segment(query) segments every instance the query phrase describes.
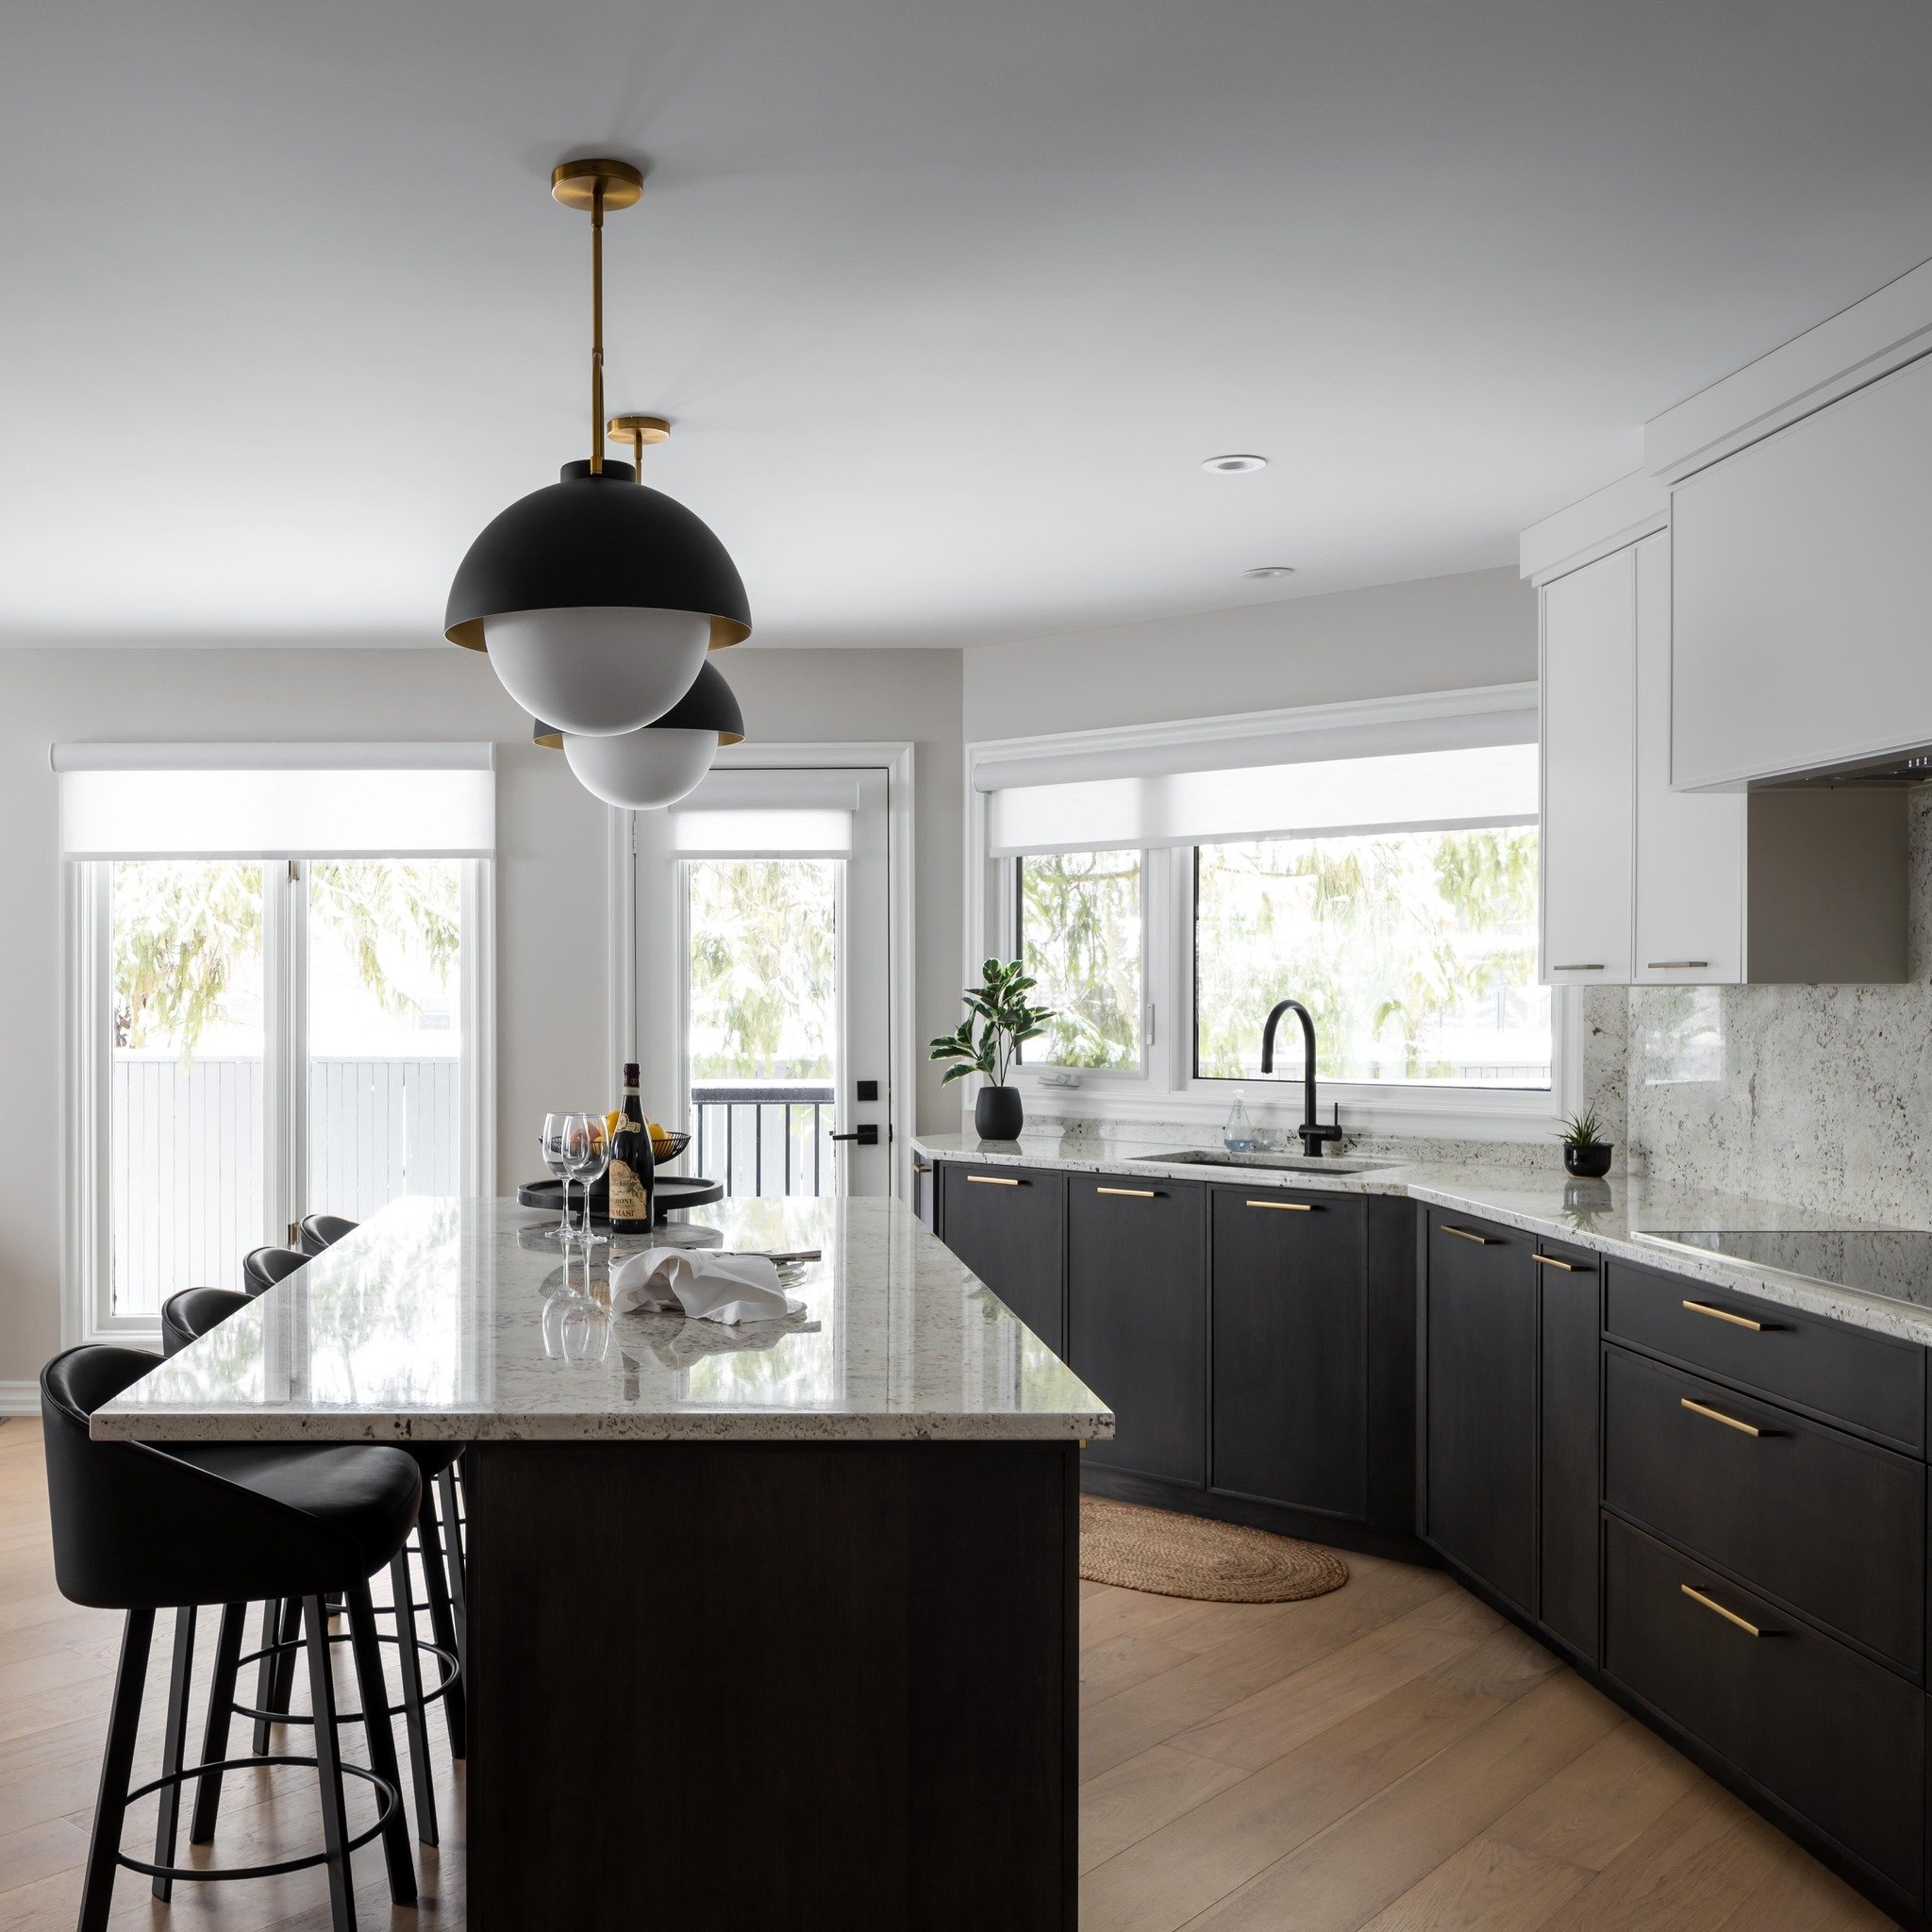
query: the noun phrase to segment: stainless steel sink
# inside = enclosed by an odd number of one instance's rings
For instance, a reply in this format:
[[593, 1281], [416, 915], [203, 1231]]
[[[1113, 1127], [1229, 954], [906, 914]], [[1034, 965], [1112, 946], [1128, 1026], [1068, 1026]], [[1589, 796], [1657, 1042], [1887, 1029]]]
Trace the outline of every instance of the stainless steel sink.
[[1150, 1161], [1161, 1164], [1184, 1164], [1236, 1169], [1251, 1169], [1340, 1175], [1351, 1175], [1378, 1171], [1399, 1163], [1267, 1152], [1241, 1152], [1187, 1149], [1147, 1157]]

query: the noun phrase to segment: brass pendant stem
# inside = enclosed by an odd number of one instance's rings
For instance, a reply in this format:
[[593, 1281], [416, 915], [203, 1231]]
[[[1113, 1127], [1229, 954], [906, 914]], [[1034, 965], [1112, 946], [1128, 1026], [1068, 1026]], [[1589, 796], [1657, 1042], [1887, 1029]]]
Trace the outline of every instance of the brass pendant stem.
[[592, 292], [591, 414], [591, 475], [602, 475], [604, 434], [603, 258], [604, 187], [600, 181], [593, 191], [591, 209], [591, 289]]

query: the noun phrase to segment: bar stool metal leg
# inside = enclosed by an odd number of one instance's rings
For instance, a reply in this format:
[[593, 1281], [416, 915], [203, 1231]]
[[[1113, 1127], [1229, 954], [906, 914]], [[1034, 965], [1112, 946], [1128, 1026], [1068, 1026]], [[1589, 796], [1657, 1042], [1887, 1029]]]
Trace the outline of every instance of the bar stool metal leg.
[[461, 1669], [462, 1650], [449, 1595], [448, 1573], [439, 1532], [434, 1496], [426, 1485], [417, 1517], [426, 1599], [435, 1644], [458, 1657], [459, 1672], [457, 1679], [448, 1686], [441, 1700], [448, 1728], [453, 1757], [461, 1761], [467, 1755], [467, 1679]]
[[458, 1499], [452, 1470], [444, 1469], [439, 1476], [439, 1489], [446, 1527], [444, 1536], [454, 1608], [456, 1645], [459, 1663], [467, 1675], [467, 1604], [466, 1565]]
[[[163, 1782], [158, 1796], [154, 1863], [164, 1868], [174, 1865], [176, 1844], [180, 1785], [176, 1780], [183, 1766], [189, 1720], [189, 1703], [196, 1619], [196, 1609], [192, 1605], [175, 1609], [170, 1688], [163, 1740]], [[172, 1879], [158, 1874], [151, 1882], [154, 1898], [166, 1904], [172, 1897]]]
[[[400, 1774], [390, 1718], [389, 1696], [368, 1585], [365, 1581], [343, 1592], [371, 1766], [378, 1777], [400, 1793]], [[417, 1884], [407, 1823], [399, 1801], [381, 1835], [393, 1903], [411, 1906], [417, 1901]]]
[[133, 1608], [126, 1616], [85, 1873], [77, 1932], [107, 1932], [120, 1841], [131, 1775], [142, 1696], [156, 1613], [152, 1608]]
[[[230, 1603], [222, 1612], [200, 1761], [207, 1766], [225, 1759], [246, 1615], [246, 1605]], [[214, 1836], [221, 1792], [222, 1774], [213, 1770], [196, 1780], [197, 1791], [190, 1827], [191, 1844], [209, 1844]]]
[[421, 1657], [407, 1549], [397, 1553], [391, 1566], [407, 1733], [410, 1757], [419, 1841], [432, 1847], [439, 1843], [437, 1812], [427, 1740], [426, 1711], [423, 1702]]
[[320, 1596], [310, 1596], [301, 1606], [307, 1621], [308, 1666], [323, 1819], [325, 1854], [328, 1879], [332, 1932], [357, 1932], [352, 1872], [346, 1848], [350, 1834], [347, 1824], [331, 1668], [328, 1619]]

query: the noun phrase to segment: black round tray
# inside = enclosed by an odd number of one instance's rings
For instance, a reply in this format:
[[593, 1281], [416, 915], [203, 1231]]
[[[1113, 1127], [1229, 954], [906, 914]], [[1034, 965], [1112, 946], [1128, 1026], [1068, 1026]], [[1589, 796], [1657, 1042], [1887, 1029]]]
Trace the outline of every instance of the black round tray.
[[[661, 1224], [668, 1213], [714, 1203], [724, 1196], [724, 1183], [703, 1177], [660, 1175], [654, 1182], [657, 1223]], [[516, 1200], [525, 1207], [548, 1210], [553, 1215], [561, 1215], [563, 1181], [547, 1177], [519, 1186]], [[608, 1223], [608, 1181], [593, 1184], [589, 1197], [592, 1223]], [[583, 1194], [578, 1183], [570, 1182], [571, 1209], [574, 1217], [581, 1212]]]

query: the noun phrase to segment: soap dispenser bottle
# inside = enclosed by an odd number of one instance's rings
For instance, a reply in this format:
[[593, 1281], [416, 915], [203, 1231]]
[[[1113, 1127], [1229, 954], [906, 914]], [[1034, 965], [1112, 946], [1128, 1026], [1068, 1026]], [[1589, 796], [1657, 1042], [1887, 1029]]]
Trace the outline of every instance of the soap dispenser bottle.
[[1245, 1106], [1242, 1090], [1237, 1089], [1232, 1108], [1224, 1127], [1224, 1144], [1227, 1151], [1237, 1153], [1251, 1153], [1256, 1148], [1256, 1131]]

